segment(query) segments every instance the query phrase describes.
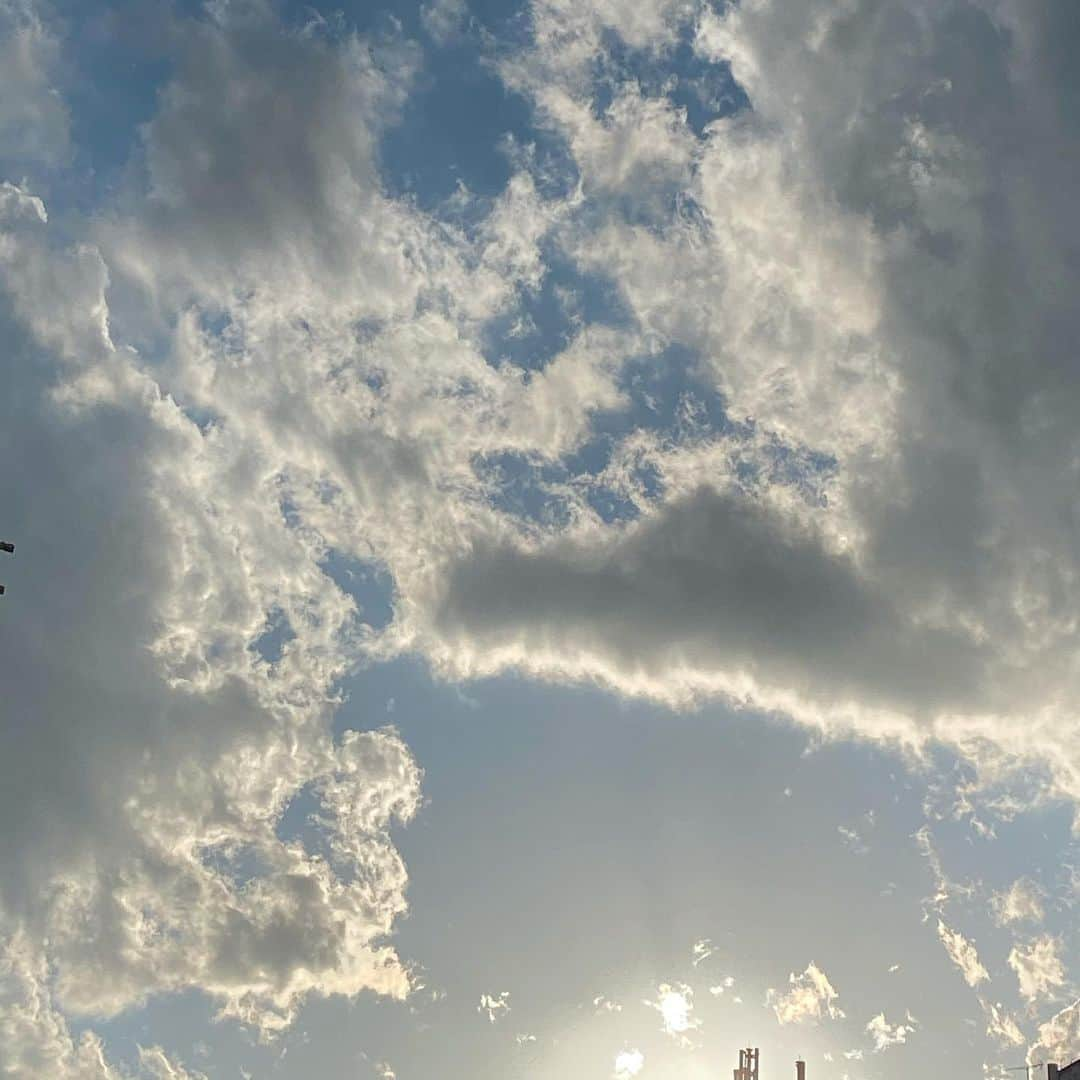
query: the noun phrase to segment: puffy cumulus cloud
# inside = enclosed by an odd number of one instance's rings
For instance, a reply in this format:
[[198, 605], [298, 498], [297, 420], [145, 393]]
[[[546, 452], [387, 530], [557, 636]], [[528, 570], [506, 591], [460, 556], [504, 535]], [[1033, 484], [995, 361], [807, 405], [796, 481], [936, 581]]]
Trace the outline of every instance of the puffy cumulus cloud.
[[1080, 1001], [1076, 1001], [1056, 1014], [1039, 1027], [1037, 1040], [1028, 1048], [1027, 1059], [1029, 1064], [1051, 1062], [1061, 1064], [1066, 1064], [1080, 1058]]
[[[327, 548], [315, 533], [289, 524], [276, 471], [243, 433], [199, 423], [176, 403], [135, 350], [114, 340], [107, 297], [109, 265], [91, 244], [64, 250], [49, 239], [42, 200], [8, 182], [0, 191], [0, 313], [9, 380], [0, 415], [2, 452], [31, 464], [5, 491], [7, 524], [19, 542], [21, 581], [9, 588], [0, 645], [18, 677], [5, 692], [5, 756], [0, 811], [12, 825], [1, 838], [0, 928], [6, 939], [6, 1022], [16, 1026], [0, 1051], [4, 1068], [20, 1075], [115, 1076], [92, 1034], [71, 1042], [65, 1016], [111, 1016], [158, 993], [194, 987], [231, 1015], [270, 1033], [286, 1025], [309, 994], [408, 993], [410, 977], [386, 940], [405, 905], [406, 871], [390, 837], [391, 825], [411, 819], [419, 802], [420, 771], [394, 730], [331, 735], [337, 681], [352, 667], [364, 632], [356, 604], [321, 571]], [[318, 841], [288, 838], [279, 829], [284, 813], [302, 791], [315, 802]], [[273, 658], [258, 646], [271, 623], [284, 619], [292, 637]], [[186, 1076], [152, 1049], [143, 1055], [143, 1073]]]
[[1000, 925], [1005, 926], [1020, 922], [1040, 923], [1044, 917], [1043, 895], [1038, 886], [1029, 879], [1019, 878], [1008, 889], [994, 895], [990, 900], [995, 920]]
[[[567, 146], [576, 183], [558, 199], [525, 154], [503, 194], [435, 220], [385, 194], [378, 172], [378, 140], [399, 109], [419, 54], [406, 41], [284, 29], [257, 4], [196, 23], [144, 138], [145, 188], [127, 194], [100, 227], [115, 331], [137, 343], [170, 338], [158, 380], [183, 411], [256, 459], [315, 544], [381, 565], [394, 585], [395, 624], [362, 646], [381, 655], [418, 650], [448, 677], [477, 677], [512, 667], [546, 679], [585, 680], [683, 705], [711, 696], [787, 714], [827, 731], [886, 736], [913, 746], [943, 738], [973, 758], [985, 783], [1023, 764], [1049, 769], [1054, 793], [1080, 793], [1076, 723], [1067, 707], [1074, 682], [1073, 547], [1062, 493], [1071, 489], [1067, 346], [1073, 313], [1060, 299], [1074, 270], [1059, 187], [1041, 199], [1037, 177], [1062, 174], [1062, 158], [1031, 169], [1054, 140], [1070, 161], [1076, 145], [1052, 89], [1067, 82], [1052, 5], [909, 4], [749, 3], [716, 11], [688, 3], [568, 5], [547, 0], [531, 5], [528, 47], [502, 56], [498, 70]], [[486, 356], [485, 333], [545, 280], [547, 249], [614, 284], [626, 316], [617, 330], [580, 316], [573, 334], [530, 372]], [[579, 465], [600, 413], [630, 412], [629, 363], [663, 370], [672, 349], [686, 350], [696, 384], [722, 399], [727, 418], [708, 420], [689, 402], [667, 431], [645, 423], [614, 439], [600, 471]], [[665, 89], [624, 73], [612, 40], [659, 66], [688, 32], [719, 79], [729, 63], [753, 107], [695, 131]], [[515, 513], [504, 494], [508, 476], [533, 482], [542, 512]], [[617, 499], [629, 524], [597, 513], [596, 494]], [[969, 29], [980, 49], [959, 48]], [[597, 78], [611, 91], [597, 106]]]
[[1065, 985], [1065, 970], [1059, 954], [1060, 944], [1056, 938], [1047, 933], [1029, 942], [1014, 946], [1009, 953], [1008, 962], [1018, 978], [1021, 995], [1030, 1002], [1041, 997], [1052, 997]]
[[[606, 5], [579, 6], [563, 21], [555, 4], [534, 4], [532, 50], [505, 63], [506, 80], [527, 92], [573, 153], [583, 207], [559, 240], [580, 266], [612, 279], [643, 341], [691, 349], [701, 376], [723, 395], [731, 425], [693, 448], [637, 444], [663, 491], [634, 526], [525, 539], [506, 533], [474, 539], [416, 611], [416, 640], [449, 670], [479, 675], [507, 665], [557, 679], [598, 679], [623, 691], [682, 701], [709, 694], [785, 712], [807, 722], [910, 740], [945, 739], [977, 761], [984, 780], [1024, 763], [1048, 769], [1057, 794], [1080, 794], [1073, 597], [1077, 574], [1072, 521], [1074, 381], [1068, 372], [1077, 316], [1067, 297], [1077, 274], [1070, 180], [1080, 147], [1068, 107], [1077, 86], [1064, 44], [1076, 30], [1056, 3], [757, 1], [700, 12], [682, 5], [648, 4], [622, 34], [628, 47], [662, 57], [678, 27], [693, 26], [701, 59], [730, 66], [753, 106], [693, 134], [668, 97], [605, 68], [616, 90], [606, 113], [591, 107], [598, 57], [605, 58]], [[652, 133], [641, 147], [619, 134], [622, 114]], [[768, 628], [769, 642], [748, 660], [738, 642]], [[802, 464], [782, 480], [769, 447]], [[504, 588], [517, 599], [482, 610]]]
[[252, 1], [212, 8], [210, 17], [181, 24], [176, 76], [162, 89], [158, 111], [143, 132], [144, 185], [131, 192], [139, 213], [120, 215], [105, 233], [114, 263], [153, 295], [172, 305], [189, 293], [224, 301], [239, 291], [269, 292], [279, 304], [305, 305], [318, 295], [323, 303], [361, 284], [355, 278], [361, 267], [369, 306], [384, 316], [413, 295], [406, 248], [421, 241], [405, 214], [381, 196], [376, 161], [376, 142], [401, 102], [418, 57], [404, 40], [386, 39], [378, 47], [354, 35], [335, 36], [315, 25], [290, 31], [279, 23], [269, 2]]
[[561, 105], [574, 105], [574, 99], [588, 89], [589, 81], [598, 66], [603, 67], [608, 58], [608, 38], [614, 36], [629, 48], [662, 57], [677, 42], [679, 30], [689, 24], [703, 6], [695, 0], [650, 0], [644, 3], [633, 3], [628, 0], [599, 0], [587, 5], [575, 4], [568, 0], [533, 0], [528, 9], [531, 26], [531, 44], [526, 50], [502, 59], [502, 71], [505, 79], [536, 99], [543, 110], [549, 110], [552, 122], [559, 124]]
[[905, 1023], [889, 1024], [883, 1012], [879, 1013], [868, 1022], [865, 1029], [874, 1044], [874, 1052], [879, 1053], [897, 1045], [905, 1044], [909, 1035], [917, 1029], [917, 1023], [908, 1012]]
[[976, 946], [959, 931], [951, 928], [943, 921], [939, 919], [937, 929], [939, 937], [949, 958], [959, 970], [968, 986], [975, 987], [989, 979], [989, 975], [979, 958]]
[[623, 1050], [615, 1057], [613, 1077], [617, 1080], [630, 1080], [641, 1073], [645, 1064], [645, 1055], [637, 1049]]
[[836, 1003], [839, 996], [824, 972], [811, 962], [803, 973], [789, 975], [789, 990], [783, 993], [772, 988], [767, 991], [766, 1004], [773, 1009], [779, 1023], [783, 1025], [808, 1021], [818, 1021], [824, 1018], [836, 1020], [844, 1018], [845, 1014]]
[[40, 167], [60, 165], [69, 153], [70, 125], [68, 111], [54, 83], [60, 63], [60, 42], [35, 0], [1, 0], [0, 5], [0, 70], [3, 82], [3, 93], [0, 97], [0, 164], [20, 169], [30, 168], [36, 173]]
[[[4, 699], [13, 739], [1, 786], [4, 927], [46, 958], [38, 990], [61, 1010], [113, 1013], [156, 993], [193, 985], [214, 996], [225, 1014], [277, 1029], [310, 993], [407, 992], [409, 976], [385, 940], [404, 904], [405, 874], [389, 831], [416, 811], [420, 773], [394, 731], [330, 738], [340, 679], [361, 659], [417, 651], [452, 678], [518, 668], [543, 679], [587, 679], [683, 705], [713, 694], [835, 731], [949, 742], [974, 759], [987, 782], [1023, 762], [1048, 769], [1051, 792], [1080, 794], [1076, 692], [1075, 379], [1077, 228], [1069, 182], [1077, 156], [1069, 23], [1054, 3], [747, 0], [718, 10], [679, 0], [532, 3], [530, 43], [498, 67], [568, 150], [573, 173], [561, 188], [523, 153], [505, 190], [488, 200], [462, 193], [433, 217], [388, 194], [379, 172], [379, 141], [399, 113], [421, 53], [395, 31], [373, 40], [323, 24], [291, 28], [254, 0], [178, 21], [178, 50], [123, 189], [72, 247], [52, 238], [40, 192], [0, 176], [2, 330], [11, 372], [0, 407], [2, 452], [34, 466], [14, 477], [5, 504], [34, 597], [12, 582], [0, 646], [20, 678]], [[585, 304], [529, 370], [492, 356], [491, 333], [544, 283], [552, 250], [578, 275], [601, 275], [616, 290], [620, 315], [599, 323]], [[630, 77], [615, 54], [627, 50], [659, 66], [687, 34], [717, 79], [729, 63], [753, 108], [693, 129], [664, 83]], [[6, 3], [5, 102], [44, 101], [20, 56], [46, 56], [53, 40], [30, 6]], [[335, 558], [375, 564], [392, 584], [393, 623], [380, 631], [326, 571]], [[770, 1002], [782, 1020], [839, 1015], [828, 979], [813, 964]], [[667, 372], [684, 355], [696, 393], [658, 404], [634, 386], [635, 370]], [[316, 800], [318, 843], [279, 835], [283, 813], [301, 790]], [[973, 987], [987, 977], [972, 945], [942, 922], [940, 939]], [[598, 417], [622, 414], [597, 465]], [[511, 496], [518, 482], [543, 508], [524, 512]]]
[[108, 1062], [100, 1039], [92, 1031], [84, 1031], [77, 1041], [72, 1037], [65, 1018], [54, 1002], [49, 986], [47, 963], [40, 950], [33, 947], [24, 933], [19, 932], [6, 940], [0, 950], [0, 1035], [3, 1039], [0, 1062], [5, 1074], [18, 1077], [48, 1077], [52, 1080], [207, 1080], [203, 1073], [189, 1070], [169, 1058], [160, 1047], [138, 1048], [138, 1070], [133, 1074]]
[[690, 1033], [699, 1028], [701, 1024], [700, 1020], [692, 1015], [694, 1007], [692, 988], [684, 984], [671, 984], [663, 983], [658, 986], [656, 1000], [648, 1000], [643, 1003], [656, 1010], [662, 1018], [662, 1030], [681, 1044], [687, 1046], [693, 1045]]
[[[373, 561], [390, 571], [402, 612], [417, 607], [428, 568], [472, 529], [507, 527], [481, 463], [501, 454], [565, 456], [587, 439], [591, 414], [623, 403], [616, 372], [631, 344], [610, 328], [584, 327], [535, 373], [486, 362], [484, 328], [542, 280], [541, 240], [566, 211], [543, 197], [522, 172], [467, 225], [435, 221], [383, 193], [375, 148], [403, 95], [416, 50], [397, 37], [374, 43], [324, 26], [288, 28], [263, 4], [216, 5], [176, 29], [179, 52], [124, 189], [84, 242], [66, 249], [49, 235], [47, 209], [37, 194], [6, 182], [0, 192], [4, 342], [14, 372], [3, 406], [3, 451], [34, 464], [7, 493], [7, 510], [34, 593], [9, 590], [3, 647], [23, 677], [7, 700], [13, 741], [0, 802], [13, 827], [2, 839], [4, 930], [42, 944], [48, 990], [62, 1012], [110, 1016], [154, 994], [194, 986], [215, 998], [223, 1013], [272, 1032], [288, 1024], [307, 994], [409, 991], [409, 976], [385, 940], [403, 909], [406, 874], [388, 831], [417, 810], [420, 775], [407, 749], [393, 730], [330, 737], [338, 683], [362, 655], [409, 644], [406, 634], [380, 641], [358, 606], [325, 571], [330, 557]], [[315, 801], [318, 841], [281, 834], [283, 814], [301, 791]], [[589, 513], [583, 494], [566, 490], [571, 514]]]

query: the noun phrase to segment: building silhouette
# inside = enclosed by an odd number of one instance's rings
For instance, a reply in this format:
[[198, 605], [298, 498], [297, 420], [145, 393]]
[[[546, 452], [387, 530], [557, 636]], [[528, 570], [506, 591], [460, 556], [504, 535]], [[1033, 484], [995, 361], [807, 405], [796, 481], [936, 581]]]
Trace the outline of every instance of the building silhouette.
[[[759, 1080], [759, 1067], [760, 1051], [756, 1048], [748, 1048], [739, 1050], [739, 1067], [734, 1070], [734, 1080]], [[796, 1080], [806, 1080], [806, 1065], [804, 1061], [798, 1059], [795, 1063], [796, 1071]], [[1067, 1080], [1080, 1080], [1080, 1078], [1068, 1077]]]

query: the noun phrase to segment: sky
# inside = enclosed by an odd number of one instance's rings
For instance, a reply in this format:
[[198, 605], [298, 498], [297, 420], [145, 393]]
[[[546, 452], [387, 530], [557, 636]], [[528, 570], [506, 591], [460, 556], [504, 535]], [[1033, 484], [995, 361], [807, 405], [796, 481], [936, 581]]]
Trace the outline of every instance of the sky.
[[1080, 216], [1080, 8], [1069, 0], [111, 0], [0, 0], [0, 538], [15, 543], [0, 572], [0, 1074], [30, 1080], [525, 1080], [711, 1080], [732, 1075], [740, 1047], [760, 1047], [762, 1078], [866, 1080], [943, 1075], [1005, 1080], [1027, 1065], [1080, 1059], [1080, 434]]

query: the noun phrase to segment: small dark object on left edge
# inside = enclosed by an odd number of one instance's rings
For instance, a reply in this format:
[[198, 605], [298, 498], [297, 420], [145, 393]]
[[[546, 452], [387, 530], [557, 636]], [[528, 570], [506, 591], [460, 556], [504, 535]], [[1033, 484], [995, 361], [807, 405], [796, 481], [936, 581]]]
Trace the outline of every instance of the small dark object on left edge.
[[[10, 553], [14, 553], [15, 549], [15, 544], [5, 541], [0, 541], [0, 551]], [[5, 591], [5, 587], [0, 583], [0, 595], [4, 595]]]

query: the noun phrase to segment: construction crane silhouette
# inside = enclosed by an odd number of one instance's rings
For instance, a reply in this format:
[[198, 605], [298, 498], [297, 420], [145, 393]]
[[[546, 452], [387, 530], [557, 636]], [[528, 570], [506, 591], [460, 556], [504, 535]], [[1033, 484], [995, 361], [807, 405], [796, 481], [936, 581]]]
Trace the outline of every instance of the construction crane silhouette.
[[[0, 551], [13, 554], [15, 550], [15, 544], [5, 541], [0, 541]], [[3, 595], [5, 591], [5, 586], [0, 583], [0, 595]]]

